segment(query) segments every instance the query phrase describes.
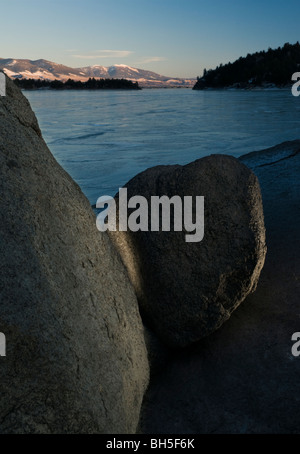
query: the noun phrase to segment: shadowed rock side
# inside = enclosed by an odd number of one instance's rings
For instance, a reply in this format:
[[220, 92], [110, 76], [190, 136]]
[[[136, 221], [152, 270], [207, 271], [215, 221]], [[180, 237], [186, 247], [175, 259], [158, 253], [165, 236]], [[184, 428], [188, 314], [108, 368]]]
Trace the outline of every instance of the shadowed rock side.
[[242, 156], [241, 161], [250, 166], [259, 178], [263, 199], [268, 251], [264, 268], [255, 293], [249, 296], [218, 331], [190, 348], [171, 356], [152, 381], [143, 406], [142, 429], [145, 433], [168, 433], [172, 434], [203, 433], [299, 433], [300, 358], [291, 355], [292, 333], [300, 331], [299, 307], [300, 295], [300, 246], [299, 242], [300, 220], [299, 202], [300, 198], [300, 140], [283, 144], [270, 149]]
[[7, 356], [0, 359], [0, 433], [134, 433], [137, 426], [142, 398], [148, 382], [148, 364], [143, 331], [135, 295], [123, 265], [106, 235], [97, 231], [94, 216], [87, 200], [68, 174], [58, 165], [43, 141], [37, 121], [28, 102], [17, 87], [7, 79], [7, 96], [0, 98], [0, 214], [0, 331], [6, 335]]
[[212, 155], [184, 166], [160, 166], [148, 169], [135, 177], [127, 184], [128, 198], [138, 194], [146, 197], [150, 205], [151, 196], [180, 196], [182, 200], [184, 196], [193, 196], [193, 210], [195, 215], [195, 196], [205, 196], [205, 211], [204, 215], [205, 229], [204, 239], [199, 242], [186, 242], [186, 231], [174, 232], [171, 225], [171, 232], [130, 232], [108, 232], [128, 269], [130, 278], [135, 288], [143, 317], [156, 334], [170, 346], [182, 347], [199, 340], [219, 328], [250, 292], [255, 290], [264, 261], [266, 252], [264, 223], [261, 196], [258, 181], [252, 171], [232, 156]]

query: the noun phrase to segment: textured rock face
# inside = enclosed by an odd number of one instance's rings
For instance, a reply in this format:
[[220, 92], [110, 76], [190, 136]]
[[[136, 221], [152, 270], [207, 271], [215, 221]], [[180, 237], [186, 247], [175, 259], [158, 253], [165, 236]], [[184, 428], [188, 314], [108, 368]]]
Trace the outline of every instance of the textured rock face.
[[149, 169], [135, 177], [126, 185], [129, 198], [135, 195], [143, 195], [149, 202], [151, 196], [204, 196], [205, 200], [205, 232], [203, 241], [189, 243], [185, 241], [186, 232], [129, 232], [109, 232], [127, 268], [138, 297], [142, 314], [154, 331], [171, 346], [184, 346], [196, 341], [219, 328], [250, 292], [255, 290], [264, 261], [266, 252], [264, 220], [260, 190], [257, 178], [248, 168], [233, 157], [218, 155], [213, 155], [184, 166], [161, 166]]
[[43, 140], [35, 117], [26, 99], [11, 81], [7, 80], [7, 97], [0, 97], [0, 174], [0, 331], [6, 335], [7, 356], [0, 358], [0, 433], [132, 433], [136, 430], [142, 398], [148, 382], [148, 364], [143, 331], [135, 295], [123, 265], [106, 235], [97, 231], [94, 216], [87, 200], [68, 174], [57, 164]]

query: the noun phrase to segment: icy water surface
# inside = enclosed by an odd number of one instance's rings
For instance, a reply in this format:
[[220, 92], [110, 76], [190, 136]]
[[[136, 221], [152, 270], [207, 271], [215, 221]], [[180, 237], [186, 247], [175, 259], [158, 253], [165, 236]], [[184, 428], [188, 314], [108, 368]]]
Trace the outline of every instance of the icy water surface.
[[213, 153], [229, 154], [237, 157], [243, 154], [272, 146], [286, 140], [300, 139], [300, 98], [294, 98], [289, 90], [247, 91], [193, 91], [189, 89], [147, 89], [140, 91], [25, 91], [38, 118], [43, 135], [50, 149], [58, 161], [78, 183], [93, 205], [100, 195], [114, 195], [122, 185], [135, 175], [149, 167], [164, 164], [184, 164]]

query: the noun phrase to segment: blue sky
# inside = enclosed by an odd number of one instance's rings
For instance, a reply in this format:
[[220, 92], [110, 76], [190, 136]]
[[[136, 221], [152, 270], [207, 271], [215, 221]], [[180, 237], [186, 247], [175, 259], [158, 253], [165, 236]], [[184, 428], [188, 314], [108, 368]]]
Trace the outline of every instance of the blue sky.
[[254, 0], [250, 1], [240, 0], [188, 0], [184, 1], [174, 0], [54, 0], [48, 1], [38, 0], [10, 0], [0, 2], [1, 25], [0, 30], [0, 57], [37, 59], [42, 58], [75, 67], [93, 65], [97, 64], [107, 66], [115, 64], [125, 64], [154, 71], [168, 76], [179, 77], [195, 77], [202, 74], [203, 68], [213, 68], [218, 64], [228, 62], [252, 52], [282, 45], [286, 42], [294, 43], [300, 39], [299, 19], [300, 15], [300, 0]]

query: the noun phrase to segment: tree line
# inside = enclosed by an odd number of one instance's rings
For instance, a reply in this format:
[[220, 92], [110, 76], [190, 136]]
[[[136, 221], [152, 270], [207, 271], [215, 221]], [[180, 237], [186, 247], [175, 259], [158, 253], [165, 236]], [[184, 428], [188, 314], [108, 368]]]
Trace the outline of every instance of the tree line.
[[86, 82], [76, 81], [69, 79], [64, 82], [57, 80], [49, 81], [51, 80], [38, 79], [34, 79], [16, 78], [14, 81], [17, 86], [23, 89], [29, 89], [27, 90], [47, 88], [56, 90], [71, 89], [86, 89], [90, 90], [109, 89], [125, 89], [138, 90], [142, 89], [139, 87], [138, 82], [133, 82], [129, 80], [125, 79], [101, 79], [89, 78]]
[[254, 86], [263, 86], [267, 84], [273, 84], [277, 86], [291, 85], [291, 77], [293, 73], [300, 70], [300, 45], [298, 41], [295, 45], [287, 43], [282, 47], [275, 49], [270, 48], [266, 51], [257, 52], [253, 54], [249, 54], [245, 57], [241, 57], [233, 63], [221, 64], [214, 69], [208, 70], [204, 69], [202, 77], [198, 77], [194, 89], [217, 88], [228, 87], [233, 86], [239, 88], [244, 88]]

